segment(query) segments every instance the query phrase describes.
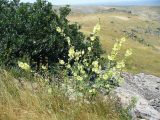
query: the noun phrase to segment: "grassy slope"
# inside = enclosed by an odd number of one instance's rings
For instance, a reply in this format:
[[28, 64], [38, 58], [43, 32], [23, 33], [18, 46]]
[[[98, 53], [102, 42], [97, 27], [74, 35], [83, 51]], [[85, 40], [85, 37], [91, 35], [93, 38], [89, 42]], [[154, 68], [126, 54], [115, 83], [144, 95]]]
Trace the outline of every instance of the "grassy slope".
[[[117, 101], [116, 101], [112, 98], [108, 98], [104, 101], [102, 97], [98, 97], [91, 103], [84, 102], [79, 100], [75, 101], [74, 100], [70, 100], [59, 90], [55, 90], [57, 89], [53, 88], [53, 93], [51, 94], [50, 95], [47, 91], [48, 87], [42, 87], [42, 84], [38, 82], [38, 78], [36, 78], [36, 82], [32, 83], [32, 87], [31, 84], [31, 80], [29, 83], [28, 79], [20, 78], [19, 80], [14, 78], [12, 75], [7, 72], [3, 70], [0, 70], [0, 120], [130, 120], [130, 118], [127, 114], [127, 111], [122, 109], [119, 105]], [[21, 80], [21, 84], [17, 81]]]
[[[148, 21], [143, 18], [138, 16], [125, 13], [97, 13], [95, 14], [86, 14], [72, 15], [68, 18], [73, 22], [78, 22], [81, 26], [82, 24], [82, 31], [87, 34], [90, 34], [92, 30], [94, 25], [97, 23], [99, 18], [101, 19], [101, 27], [102, 27], [100, 35], [101, 37], [101, 42], [104, 49], [108, 52], [110, 52], [116, 38], [120, 38], [125, 36], [124, 32], [122, 32], [123, 30], [130, 31], [131, 29], [135, 29], [139, 28], [143, 30], [147, 29], [149, 26], [152, 30], [156, 30], [156, 28], [160, 26], [158, 22], [154, 21]], [[140, 31], [137, 36], [141, 38], [144, 38], [146, 42], [150, 44], [155, 47], [148, 47], [130, 38], [129, 37], [126, 43], [126, 44], [123, 49], [124, 50], [127, 48], [132, 48], [133, 50], [133, 54], [131, 58], [128, 62], [127, 64], [129, 70], [135, 73], [144, 72], [149, 74], [153, 74], [157, 76], [160, 76], [160, 41], [160, 37], [154, 35], [148, 34], [144, 34], [144, 33]], [[113, 23], [110, 22], [113, 21]]]

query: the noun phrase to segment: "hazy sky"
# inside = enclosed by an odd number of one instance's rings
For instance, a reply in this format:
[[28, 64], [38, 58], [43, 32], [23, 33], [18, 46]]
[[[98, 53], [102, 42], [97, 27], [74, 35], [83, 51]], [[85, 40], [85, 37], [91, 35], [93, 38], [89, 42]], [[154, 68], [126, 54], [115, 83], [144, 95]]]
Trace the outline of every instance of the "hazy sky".
[[[160, 3], [160, 0], [46, 0], [50, 2], [51, 2], [55, 5], [61, 5], [68, 4], [72, 5], [79, 4], [94, 4], [98, 3], [99, 5], [99, 3], [112, 4], [116, 4], [120, 3], [121, 5], [123, 4], [127, 5], [126, 4], [130, 5], [135, 4], [152, 4], [156, 3], [154, 4]], [[37, 0], [21, 0], [21, 2], [34, 2]]]

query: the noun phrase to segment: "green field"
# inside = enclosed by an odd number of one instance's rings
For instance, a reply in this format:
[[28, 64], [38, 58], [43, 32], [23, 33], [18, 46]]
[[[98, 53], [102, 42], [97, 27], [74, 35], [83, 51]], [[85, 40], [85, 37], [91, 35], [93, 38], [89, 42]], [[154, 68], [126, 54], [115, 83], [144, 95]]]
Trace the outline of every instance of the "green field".
[[117, 11], [113, 12], [109, 12], [99, 13], [101, 12], [89, 13], [86, 14], [82, 13], [69, 15], [71, 17], [67, 18], [73, 22], [77, 22], [82, 26], [82, 30], [85, 34], [89, 35], [91, 33], [94, 26], [99, 20], [100, 18], [101, 30], [100, 36], [101, 40], [101, 43], [106, 53], [109, 53], [116, 39], [118, 39], [122, 37], [126, 37], [127, 38], [127, 42], [125, 44], [123, 48], [122, 53], [128, 48], [132, 48], [133, 49], [133, 53], [132, 57], [128, 60], [127, 64], [127, 68], [130, 72], [137, 73], [143, 72], [148, 74], [152, 74], [158, 76], [160, 76], [160, 31], [158, 31], [160, 27], [159, 21], [157, 20], [153, 20], [148, 18], [149, 14], [147, 17], [142, 14], [142, 15], [131, 14], [126, 12], [120, 12]]

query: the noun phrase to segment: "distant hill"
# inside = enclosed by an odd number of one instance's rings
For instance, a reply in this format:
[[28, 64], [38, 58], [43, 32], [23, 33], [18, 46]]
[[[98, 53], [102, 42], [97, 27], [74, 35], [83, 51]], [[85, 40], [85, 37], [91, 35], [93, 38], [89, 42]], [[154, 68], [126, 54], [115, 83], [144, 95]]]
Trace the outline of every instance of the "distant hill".
[[113, 12], [119, 13], [123, 13], [132, 14], [140, 16], [144, 16], [146, 18], [150, 20], [155, 20], [159, 21], [160, 19], [160, 7], [158, 6], [115, 6], [99, 5], [96, 6], [92, 5], [85, 6], [81, 5], [73, 5], [72, 7], [71, 5], [72, 13], [73, 14], [86, 14], [103, 13], [112, 13], [110, 12], [115, 13]]
[[160, 6], [160, 0], [131, 0], [133, 1], [129, 0], [131, 1], [127, 0], [122, 0], [124, 1], [115, 1], [117, 2], [113, 1], [99, 2], [84, 4], [87, 5], [105, 5], [109, 6], [107, 5], [112, 6], [130, 6], [128, 5], [134, 6], [132, 5], [139, 6]]

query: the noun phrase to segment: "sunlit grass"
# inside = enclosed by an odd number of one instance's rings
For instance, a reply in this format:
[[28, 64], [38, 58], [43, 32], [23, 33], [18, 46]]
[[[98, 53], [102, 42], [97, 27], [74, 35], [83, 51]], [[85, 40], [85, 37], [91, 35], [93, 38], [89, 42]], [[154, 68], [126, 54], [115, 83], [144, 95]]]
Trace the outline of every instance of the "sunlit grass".
[[69, 100], [69, 98], [68, 97], [64, 95], [63, 91], [60, 91], [60, 90], [53, 87], [53, 93], [51, 94], [47, 93], [45, 88], [35, 85], [37, 82], [32, 83], [32, 87], [30, 82], [29, 81], [31, 80], [25, 80], [25, 78], [20, 78], [21, 82], [19, 84], [18, 80], [13, 77], [7, 72], [3, 70], [0, 70], [0, 120], [129, 120], [130, 118], [128, 115], [127, 111], [123, 110], [120, 106], [116, 100], [116, 99], [108, 97], [104, 100], [105, 99], [101, 96], [97, 96], [94, 101], [93, 99], [90, 103], [86, 101], [78, 100]]
[[[116, 38], [120, 38], [125, 36], [125, 34], [121, 31], [126, 30], [126, 31], [130, 28], [134, 28], [138, 26], [144, 29], [144, 31], [147, 27], [151, 27], [155, 30], [159, 23], [155, 21], [151, 21], [147, 22], [137, 16], [121, 13], [112, 13], [108, 14], [92, 14], [82, 15], [84, 14], [71, 16], [68, 18], [73, 22], [78, 22], [81, 26], [82, 24], [82, 31], [86, 34], [88, 35], [92, 30], [93, 27], [98, 21], [100, 17], [101, 28], [102, 27], [100, 35], [102, 47], [106, 50], [106, 53], [109, 53], [116, 39]], [[152, 74], [158, 76], [160, 76], [160, 52], [159, 48], [160, 48], [159, 38], [158, 38], [153, 35], [140, 34], [140, 36], [144, 38], [147, 42], [154, 46], [153, 47], [149, 47], [142, 44], [138, 42], [128, 38], [128, 39], [122, 50], [123, 51], [127, 49], [128, 48], [132, 48], [133, 50], [133, 54], [127, 64], [127, 67], [130, 72], [137, 73], [143, 72], [148, 74]], [[129, 19], [127, 20], [119, 19], [122, 17], [127, 18]], [[120, 18], [117, 18], [113, 16], [120, 16]]]

